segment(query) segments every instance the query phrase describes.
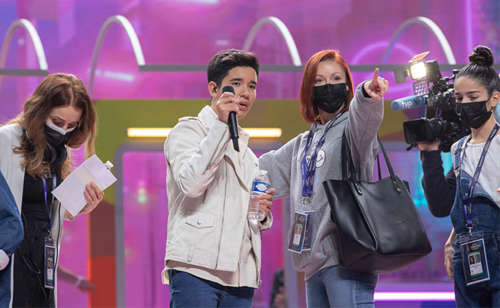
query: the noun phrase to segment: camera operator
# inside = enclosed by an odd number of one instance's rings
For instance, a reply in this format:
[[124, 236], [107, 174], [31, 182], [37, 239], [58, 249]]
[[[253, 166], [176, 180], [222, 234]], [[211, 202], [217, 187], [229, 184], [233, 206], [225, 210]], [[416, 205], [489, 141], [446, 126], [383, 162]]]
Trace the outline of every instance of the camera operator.
[[[438, 142], [424, 143], [420, 145], [424, 175], [422, 182], [431, 213], [439, 217], [450, 215], [454, 227], [445, 246], [445, 264], [448, 275], [454, 280], [456, 303], [458, 307], [500, 307], [500, 262], [497, 244], [500, 239], [500, 198], [498, 187], [500, 183], [500, 162], [494, 154], [500, 151], [499, 125], [495, 120], [493, 112], [500, 99], [500, 79], [493, 67], [493, 56], [489, 47], [477, 46], [469, 57], [470, 63], [460, 71], [456, 77], [454, 86], [456, 101], [456, 111], [465, 125], [471, 127], [471, 134], [452, 145], [451, 152], [454, 159], [454, 166], [446, 176], [442, 167]], [[470, 255], [474, 255], [473, 262], [469, 263]]]

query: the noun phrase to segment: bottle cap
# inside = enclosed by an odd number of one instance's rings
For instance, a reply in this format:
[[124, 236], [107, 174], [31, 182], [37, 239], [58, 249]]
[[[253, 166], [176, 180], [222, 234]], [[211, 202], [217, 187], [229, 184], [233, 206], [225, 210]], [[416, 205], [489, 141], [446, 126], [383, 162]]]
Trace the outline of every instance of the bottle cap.
[[109, 161], [108, 160], [105, 164], [105, 165], [110, 171], [111, 167], [112, 169], [114, 165]]

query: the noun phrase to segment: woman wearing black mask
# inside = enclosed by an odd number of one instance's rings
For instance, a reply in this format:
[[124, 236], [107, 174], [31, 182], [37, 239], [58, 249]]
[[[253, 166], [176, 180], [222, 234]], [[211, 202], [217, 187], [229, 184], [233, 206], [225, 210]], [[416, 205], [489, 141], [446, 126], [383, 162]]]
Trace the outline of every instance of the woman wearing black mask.
[[[498, 154], [500, 150], [499, 124], [495, 121], [494, 110], [500, 101], [500, 79], [493, 66], [494, 60], [491, 50], [485, 46], [477, 46], [469, 56], [470, 63], [457, 74], [454, 85], [456, 100], [456, 110], [465, 125], [471, 126], [471, 135], [465, 137], [452, 146], [453, 167], [456, 178], [456, 192], [454, 204], [451, 208], [445, 204], [441, 205], [449, 212], [454, 228], [445, 246], [445, 263], [448, 273], [454, 280], [457, 307], [500, 307], [500, 254], [498, 246], [500, 242], [500, 196], [498, 188], [500, 184], [500, 160]], [[475, 262], [469, 261], [472, 256]]]
[[[24, 238], [13, 258], [13, 281], [9, 281], [12, 296], [11, 307], [56, 307], [55, 277], [63, 219], [74, 219], [58, 201], [54, 199], [51, 193], [54, 188], [71, 173], [72, 165], [69, 148], [76, 148], [86, 143], [87, 157], [94, 154], [94, 142], [96, 134], [96, 112], [81, 80], [72, 75], [59, 73], [46, 77], [24, 104], [23, 112], [16, 118], [0, 128], [0, 169], [4, 175], [20, 212], [24, 230]], [[88, 202], [79, 214], [91, 212], [103, 198], [103, 192], [92, 182], [83, 194]]]
[[[359, 177], [363, 181], [371, 180], [374, 161], [378, 150], [376, 135], [383, 116], [383, 97], [388, 90], [389, 85], [385, 79], [378, 77], [378, 68], [373, 75], [373, 79], [362, 83], [357, 87], [355, 95], [351, 76], [347, 64], [337, 51], [323, 50], [312, 56], [305, 68], [300, 94], [301, 114], [306, 121], [312, 124], [311, 130], [298, 136], [276, 151], [264, 154], [259, 160], [260, 169], [267, 170], [272, 186], [277, 188], [274, 198], [290, 197], [292, 227], [289, 233], [289, 248], [292, 252], [293, 265], [296, 270], [305, 272], [306, 284], [306, 298], [308, 307], [373, 307], [374, 290], [379, 276], [349, 271], [338, 266], [338, 245], [335, 226], [330, 217], [330, 209], [322, 183], [328, 179], [342, 179], [341, 156], [342, 135], [345, 133], [351, 149], [353, 161]], [[309, 236], [302, 235], [301, 223], [295, 220], [309, 216], [308, 224], [312, 227], [308, 232]]]

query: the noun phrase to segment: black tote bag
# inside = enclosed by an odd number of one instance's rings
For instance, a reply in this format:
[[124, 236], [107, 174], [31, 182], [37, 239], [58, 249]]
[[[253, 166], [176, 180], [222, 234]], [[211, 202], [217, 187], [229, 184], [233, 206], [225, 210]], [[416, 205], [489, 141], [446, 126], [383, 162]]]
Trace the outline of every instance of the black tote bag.
[[380, 138], [378, 139], [391, 176], [380, 180], [380, 163], [378, 164], [379, 172], [379, 182], [362, 182], [358, 180], [345, 134], [342, 140], [342, 166], [343, 180], [328, 180], [323, 183], [331, 209], [332, 218], [337, 228], [339, 239], [339, 263], [341, 267], [351, 270], [376, 274], [391, 273], [397, 271], [422, 258], [432, 251], [423, 223], [407, 187], [407, 183], [403, 182], [394, 172]]

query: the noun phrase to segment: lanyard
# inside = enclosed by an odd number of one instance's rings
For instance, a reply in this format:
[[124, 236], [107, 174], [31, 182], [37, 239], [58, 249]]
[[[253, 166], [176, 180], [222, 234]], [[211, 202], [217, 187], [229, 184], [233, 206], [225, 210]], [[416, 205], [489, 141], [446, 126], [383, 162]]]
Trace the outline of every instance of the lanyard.
[[[478, 178], [483, 166], [486, 154], [488, 150], [492, 140], [495, 136], [499, 129], [498, 124], [495, 124], [486, 142], [481, 155], [473, 177], [467, 194], [462, 194], [462, 198], [464, 210], [466, 217], [466, 226], [469, 230], [470, 234], [472, 231], [472, 207], [473, 195]], [[463, 161], [465, 154], [465, 150], [467, 146], [467, 141], [465, 144], [461, 161], [461, 166], [463, 165]], [[460, 166], [460, 177], [462, 177], [462, 172], [463, 168]]]
[[307, 163], [306, 155], [312, 143], [313, 138], [317, 124], [315, 123], [312, 125], [305, 145], [303, 157], [301, 162], [302, 180], [302, 197], [310, 197], [313, 192], [314, 179], [315, 175], [317, 154], [321, 148], [324, 143], [328, 130], [332, 127], [336, 120], [342, 115], [344, 110], [341, 110], [327, 125], [322, 136], [318, 142], [317, 146], [310, 159], [309, 166]]
[[[52, 200], [49, 209], [49, 206], [47, 202], [48, 191], [47, 187], [47, 183], [45, 177], [42, 177], [43, 186], [44, 190], [44, 199], [47, 209], [49, 215], [48, 219], [49, 219], [48, 229], [51, 230], [52, 228], [52, 222], [51, 224], [52, 216], [52, 206], [54, 202], [54, 196], [52, 193]], [[53, 172], [52, 177], [53, 182], [52, 191], [57, 187], [57, 181], [56, 176]]]

